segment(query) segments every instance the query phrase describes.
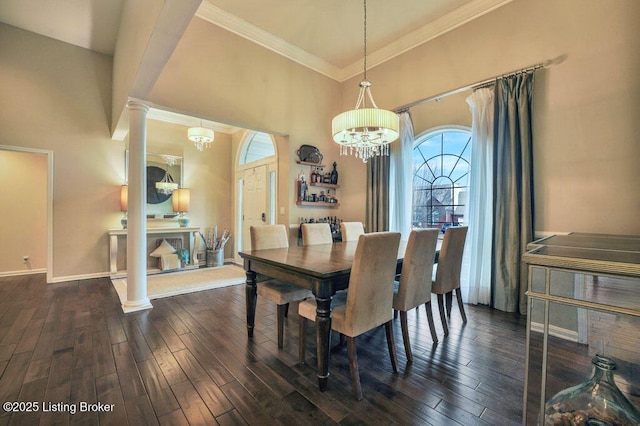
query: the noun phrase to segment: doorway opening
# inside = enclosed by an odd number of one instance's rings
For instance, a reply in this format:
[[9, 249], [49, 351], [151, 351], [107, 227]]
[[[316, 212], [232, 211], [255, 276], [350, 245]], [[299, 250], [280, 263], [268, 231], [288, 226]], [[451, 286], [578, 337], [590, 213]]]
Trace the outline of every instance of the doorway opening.
[[277, 188], [277, 166], [278, 158], [276, 142], [273, 136], [262, 132], [248, 131], [243, 137], [239, 147], [235, 171], [235, 186], [236, 212], [234, 221], [235, 233], [235, 259], [236, 263], [243, 263], [237, 253], [241, 251], [251, 249], [249, 227], [255, 225], [276, 223]]
[[[5, 219], [9, 219], [11, 214], [17, 215], [11, 229], [18, 233], [16, 236], [2, 235], [12, 241], [5, 241], [6, 245], [16, 252], [16, 259], [9, 259], [7, 264], [0, 271], [0, 275], [17, 275], [46, 272], [46, 283], [52, 283], [53, 257], [52, 251], [53, 243], [53, 151], [11, 146], [0, 145], [0, 162], [7, 161], [1, 168], [5, 173], [9, 173], [10, 177], [4, 180], [15, 179], [23, 183], [16, 190], [15, 197], [8, 194], [6, 209]], [[22, 206], [24, 210], [18, 211], [14, 210], [16, 205]], [[20, 225], [20, 221], [24, 221], [24, 226]], [[21, 172], [25, 174], [20, 177]]]

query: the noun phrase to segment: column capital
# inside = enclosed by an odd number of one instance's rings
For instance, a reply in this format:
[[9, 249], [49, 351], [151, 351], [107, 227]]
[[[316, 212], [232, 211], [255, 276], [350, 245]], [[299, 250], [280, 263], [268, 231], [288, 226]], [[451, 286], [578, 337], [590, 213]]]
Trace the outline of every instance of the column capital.
[[144, 103], [141, 101], [133, 99], [131, 99], [127, 101], [127, 108], [131, 110], [137, 110], [145, 112], [145, 113], [149, 111], [149, 106]]

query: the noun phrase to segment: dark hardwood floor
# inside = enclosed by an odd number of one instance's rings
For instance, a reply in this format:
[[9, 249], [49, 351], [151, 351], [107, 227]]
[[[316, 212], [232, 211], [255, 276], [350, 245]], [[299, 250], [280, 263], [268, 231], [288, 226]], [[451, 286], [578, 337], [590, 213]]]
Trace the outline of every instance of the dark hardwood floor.
[[[436, 324], [441, 342], [433, 346], [424, 310], [409, 313], [414, 362], [407, 366], [398, 318], [394, 325], [400, 372], [393, 375], [387, 349], [384, 328], [362, 335], [357, 341], [364, 400], [358, 402], [351, 396], [347, 355], [334, 332], [328, 392], [319, 392], [315, 373], [315, 342], [311, 332], [307, 337], [307, 364], [298, 364], [297, 306], [292, 305], [285, 326], [285, 349], [277, 349], [276, 308], [271, 302], [258, 300], [254, 339], [246, 338], [244, 284], [152, 301], [154, 309], [125, 315], [109, 279], [105, 278], [47, 285], [43, 274], [0, 279], [0, 402], [22, 402], [15, 413], [0, 410], [0, 425], [49, 424], [195, 424], [284, 424], [367, 424], [500, 425], [521, 424], [525, 350], [525, 320], [515, 315], [467, 304], [468, 323], [463, 327], [455, 306], [448, 337], [444, 338], [434, 302]], [[561, 356], [566, 367], [554, 380], [573, 384], [584, 379], [587, 352], [579, 345], [569, 344]], [[82, 402], [104, 411], [80, 411]], [[24, 412], [30, 402], [39, 403], [38, 410]], [[572, 375], [571, 360], [582, 363]]]

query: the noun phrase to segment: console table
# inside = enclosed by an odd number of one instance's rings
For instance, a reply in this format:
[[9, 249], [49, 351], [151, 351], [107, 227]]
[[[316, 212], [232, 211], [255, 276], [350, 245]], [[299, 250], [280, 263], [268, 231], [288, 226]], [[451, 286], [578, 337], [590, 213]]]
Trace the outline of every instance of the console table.
[[[155, 240], [161, 238], [167, 238], [181, 236], [184, 238], [183, 242], [190, 253], [190, 263], [182, 269], [195, 269], [199, 267], [197, 256], [197, 251], [200, 239], [199, 237], [200, 227], [153, 227], [147, 229], [147, 255], [155, 249]], [[126, 247], [127, 229], [110, 229], [108, 233], [110, 241], [110, 277], [123, 277], [127, 275], [126, 266], [119, 269], [119, 264], [126, 265]], [[153, 274], [163, 272], [154, 266], [149, 265], [147, 269], [147, 274]], [[119, 248], [123, 245], [124, 249]], [[149, 262], [149, 255], [147, 259]]]
[[[611, 319], [612, 327], [601, 326], [590, 331], [589, 341], [602, 342], [602, 347], [593, 349], [606, 351], [606, 355], [614, 355], [631, 366], [632, 377], [640, 359], [637, 329], [640, 322], [640, 236], [582, 233], [571, 233], [567, 235], [554, 235], [530, 243], [522, 259], [528, 266], [528, 303], [525, 378], [523, 409], [523, 425], [532, 424], [538, 421], [537, 414], [543, 412], [545, 402], [552, 392], [547, 389], [548, 352], [551, 345], [549, 338], [549, 313], [551, 305], [573, 307], [590, 315], [604, 313]], [[579, 291], [569, 295], [559, 291], [557, 276], [564, 272], [581, 276]], [[532, 330], [531, 325], [534, 307], [542, 312], [544, 317], [541, 348], [532, 344]], [[531, 365], [533, 357], [538, 358], [539, 365]], [[585, 372], [589, 371], [591, 365], [585, 365]]]

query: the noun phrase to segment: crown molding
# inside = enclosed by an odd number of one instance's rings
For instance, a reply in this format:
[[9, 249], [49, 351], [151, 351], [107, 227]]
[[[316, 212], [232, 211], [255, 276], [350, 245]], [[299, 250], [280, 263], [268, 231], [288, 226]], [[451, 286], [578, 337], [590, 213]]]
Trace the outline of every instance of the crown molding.
[[[339, 68], [318, 57], [259, 28], [203, 0], [197, 11], [196, 16], [300, 64], [339, 82], [343, 82], [361, 73], [363, 66], [363, 60], [361, 59], [343, 68]], [[369, 54], [367, 60], [370, 68], [381, 64], [389, 60], [460, 26], [509, 3], [514, 0], [474, 0], [449, 13], [419, 28], [397, 40]]]
[[302, 65], [331, 78], [335, 80], [340, 73], [339, 68], [306, 51], [271, 34], [205, 1], [203, 1], [197, 11], [196, 16], [272, 51]]
[[[396, 57], [414, 48], [465, 24], [511, 2], [514, 0], [474, 0], [435, 20], [430, 22], [387, 45], [369, 54], [367, 58], [368, 70]], [[364, 60], [360, 59], [342, 69], [337, 81], [343, 82], [362, 73]]]

